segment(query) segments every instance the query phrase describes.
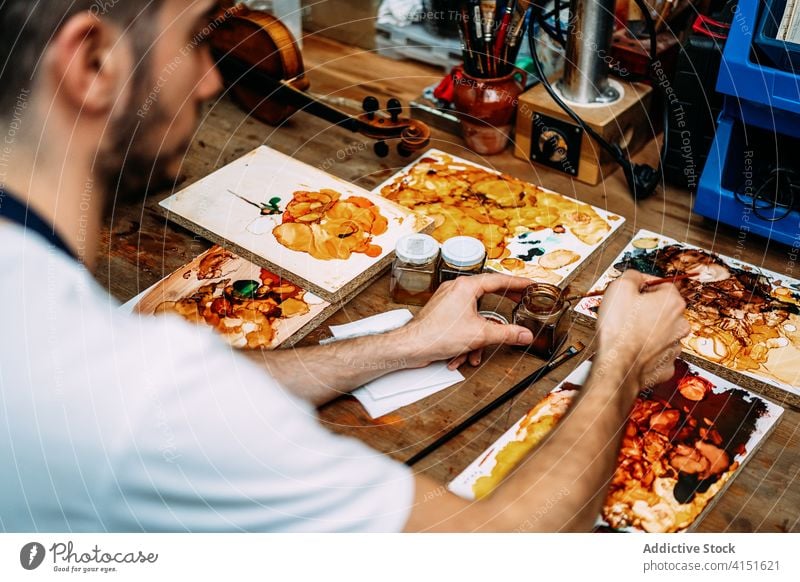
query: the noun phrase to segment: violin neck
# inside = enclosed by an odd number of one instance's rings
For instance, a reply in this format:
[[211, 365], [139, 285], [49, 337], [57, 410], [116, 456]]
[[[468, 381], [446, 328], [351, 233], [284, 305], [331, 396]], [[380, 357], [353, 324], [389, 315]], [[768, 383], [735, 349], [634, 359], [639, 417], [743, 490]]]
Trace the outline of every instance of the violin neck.
[[308, 94], [295, 88], [287, 81], [276, 79], [251, 65], [232, 56], [215, 52], [214, 56], [218, 66], [224, 77], [231, 85], [232, 78], [236, 82], [243, 82], [259, 89], [265, 96], [265, 100], [274, 100], [297, 108], [338, 126], [357, 132], [362, 130], [362, 123], [359, 119], [322, 102]]

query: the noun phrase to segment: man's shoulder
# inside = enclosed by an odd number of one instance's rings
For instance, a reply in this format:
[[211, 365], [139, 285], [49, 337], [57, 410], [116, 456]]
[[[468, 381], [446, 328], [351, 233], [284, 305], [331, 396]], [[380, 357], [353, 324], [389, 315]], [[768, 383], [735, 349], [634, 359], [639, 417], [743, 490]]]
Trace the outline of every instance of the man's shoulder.
[[76, 287], [97, 291], [99, 288], [83, 264], [77, 261], [52, 245], [35, 232], [28, 232], [23, 228], [0, 220], [0, 269], [3, 274], [4, 285], [0, 288], [0, 292], [23, 291], [28, 296], [47, 294], [52, 297], [63, 289], [72, 289]]

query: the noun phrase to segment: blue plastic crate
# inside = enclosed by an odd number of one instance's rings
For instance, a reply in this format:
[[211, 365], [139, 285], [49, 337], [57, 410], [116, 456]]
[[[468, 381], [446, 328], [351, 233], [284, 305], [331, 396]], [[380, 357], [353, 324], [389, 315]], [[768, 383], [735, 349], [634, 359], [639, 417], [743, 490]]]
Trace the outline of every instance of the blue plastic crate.
[[[798, 115], [782, 117], [778, 122], [785, 131], [796, 135], [800, 134], [800, 78], [794, 74], [760, 63], [752, 45], [756, 29], [759, 4], [758, 0], [739, 0], [738, 8], [731, 24], [730, 32], [723, 54], [723, 60], [717, 82], [717, 91], [740, 101], [749, 101], [757, 105], [792, 113]], [[741, 115], [745, 122], [749, 122], [745, 115]], [[742, 109], [747, 109], [750, 105], [744, 105]]]
[[745, 120], [748, 125], [757, 127], [780, 134], [800, 138], [800, 121], [796, 113], [782, 110], [775, 107], [745, 100], [739, 101], [726, 95], [723, 107], [723, 115], [731, 118]]
[[759, 49], [775, 67], [793, 73], [800, 71], [800, 45], [783, 41], [776, 38], [779, 26], [788, 0], [767, 0], [764, 5], [759, 20], [759, 24], [754, 43]]
[[719, 121], [717, 132], [700, 179], [694, 208], [694, 212], [716, 221], [738, 228], [743, 236], [752, 233], [795, 247], [800, 244], [800, 212], [794, 210], [780, 220], [772, 222], [759, 218], [749, 206], [739, 201], [731, 188], [731, 183], [735, 181], [732, 174], [743, 169], [733, 158], [741, 153], [740, 137], [735, 134], [736, 121], [723, 115]]

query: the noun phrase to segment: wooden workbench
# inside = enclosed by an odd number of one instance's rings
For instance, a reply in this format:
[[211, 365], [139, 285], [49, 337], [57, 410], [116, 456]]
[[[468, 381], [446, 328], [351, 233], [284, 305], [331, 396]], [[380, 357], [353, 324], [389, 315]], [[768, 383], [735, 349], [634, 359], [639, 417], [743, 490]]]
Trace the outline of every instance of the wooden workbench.
[[[588, 187], [557, 173], [535, 168], [509, 153], [483, 159], [469, 152], [458, 138], [434, 130], [432, 145], [623, 215], [627, 220], [623, 233], [585, 265], [574, 281], [576, 289], [586, 289], [602, 273], [636, 230], [646, 228], [780, 272], [785, 271], [789, 250], [728, 228], [719, 228], [690, 213], [692, 200], [687, 192], [668, 187], [666, 192], [638, 205], [631, 201], [620, 172], [616, 172], [597, 187]], [[280, 128], [271, 128], [249, 118], [224, 96], [207, 109], [201, 127], [183, 165], [180, 187], [195, 181], [263, 143], [285, 153], [370, 189], [409, 162], [395, 153], [380, 160], [360, 137], [301, 113]], [[542, 364], [538, 359], [499, 347], [477, 369], [462, 367], [466, 382], [374, 422], [353, 398], [341, 398], [320, 410], [321, 421], [333, 431], [355, 436], [396, 459], [404, 459]], [[800, 412], [788, 408], [782, 421], [701, 524], [698, 531], [800, 531]], [[117, 206], [110, 229], [104, 231], [97, 280], [117, 298], [126, 301], [208, 248], [211, 244], [165, 220], [156, 205], [171, 192], [152, 193], [143, 206]], [[303, 53], [314, 93], [359, 101], [369, 93], [384, 101], [394, 95], [406, 103], [425, 87], [441, 79], [442, 71], [413, 63], [399, 62], [323, 39], [307, 37]], [[442, 481], [450, 480], [578, 364], [577, 360], [565, 366], [419, 464], [419, 469]], [[387, 309], [388, 283], [385, 275], [329, 320], [339, 324]], [[588, 342], [593, 330], [576, 322], [570, 337]], [[325, 324], [304, 341], [311, 344], [327, 334]], [[653, 163], [657, 152], [653, 143], [640, 157]]]

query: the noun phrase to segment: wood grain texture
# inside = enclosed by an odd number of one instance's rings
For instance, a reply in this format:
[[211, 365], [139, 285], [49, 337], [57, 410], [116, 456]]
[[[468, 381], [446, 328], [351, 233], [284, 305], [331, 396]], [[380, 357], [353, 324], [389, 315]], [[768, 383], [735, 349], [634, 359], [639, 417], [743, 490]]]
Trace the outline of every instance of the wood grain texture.
[[[434, 130], [431, 145], [625, 216], [623, 234], [611, 241], [579, 272], [571, 285], [576, 293], [590, 288], [638, 229], [646, 228], [789, 275], [795, 264], [790, 249], [729, 227], [719, 227], [691, 213], [692, 198], [687, 192], [669, 186], [638, 205], [629, 198], [622, 174], [618, 170], [592, 188], [558, 173], [541, 169], [513, 156], [510, 149], [500, 156], [482, 157], [471, 153], [456, 137]], [[301, 113], [276, 129], [252, 120], [224, 97], [204, 110], [202, 124], [183, 162], [183, 179], [174, 190], [202, 178], [215, 169], [263, 143], [370, 190], [410, 161], [394, 154], [384, 159], [376, 158], [368, 145], [353, 134]], [[397, 459], [405, 459], [541, 365], [542, 361], [508, 348], [488, 349], [481, 368], [462, 367], [466, 382], [373, 422], [353, 398], [341, 398], [320, 410], [322, 424], [335, 432], [356, 437]], [[800, 531], [800, 412], [788, 408], [782, 421], [699, 526], [698, 531]], [[157, 203], [172, 192], [151, 193], [142, 205], [118, 205], [104, 231], [96, 280], [118, 299], [128, 300], [208, 248], [210, 243], [167, 221], [157, 210]], [[393, 60], [309, 35], [303, 46], [312, 91], [333, 97], [359, 100], [369, 93], [384, 100], [392, 95], [406, 102], [442, 76], [437, 69]], [[416, 468], [443, 482], [450, 480], [580, 363], [576, 361], [540, 381], [512, 403], [480, 421]], [[344, 323], [388, 309], [388, 276], [382, 276], [333, 316], [328, 323]], [[576, 321], [570, 331], [570, 341], [592, 342], [594, 329]], [[655, 163], [658, 147], [652, 142], [634, 159]], [[326, 325], [310, 333], [301, 344], [312, 344], [329, 335]], [[511, 312], [507, 302], [500, 302], [505, 314]]]
[[[147, 291], [132, 308], [133, 312], [152, 315], [158, 312], [165, 302], [172, 303], [183, 300], [214, 284], [219, 285], [225, 278], [229, 283], [244, 279], [259, 280], [261, 268], [221, 247], [216, 246], [203, 253], [156, 284]], [[310, 293], [303, 292], [301, 296], [309, 311], [305, 314], [286, 317], [273, 315], [270, 319], [269, 324], [274, 333], [267, 345], [262, 343], [256, 348], [271, 349], [293, 346], [338, 310], [338, 306], [327, 302], [318, 297], [310, 297]], [[246, 347], [248, 338], [240, 323], [236, 325], [230, 321], [239, 317], [238, 313], [235, 317], [223, 318], [231, 324], [232, 330], [226, 326], [226, 340], [236, 347]], [[213, 325], [204, 319], [202, 323], [195, 321], [198, 325]], [[213, 268], [209, 269], [208, 260], [214, 260]], [[214, 297], [222, 297], [224, 293], [214, 293]], [[214, 276], [214, 268], [219, 270], [218, 276]], [[192, 317], [198, 311], [192, 308]], [[167, 307], [167, 311], [175, 309]]]
[[[706, 300], [693, 300], [691, 292], [681, 291], [689, 303], [686, 314], [694, 330], [683, 340], [683, 356], [689, 361], [727, 380], [748, 389], [765, 395], [784, 406], [800, 407], [800, 395], [795, 384], [800, 353], [794, 342], [792, 333], [800, 324], [797, 317], [789, 311], [792, 301], [788, 295], [800, 289], [800, 281], [768, 270], [763, 265], [757, 266], [741, 262], [733, 257], [719, 254], [715, 257], [735, 277], [735, 270], [759, 275], [771, 298], [782, 301], [784, 307], [770, 311], [772, 317], [783, 316], [785, 320], [767, 326], [767, 312], [750, 312], [746, 305], [762, 297], [754, 291], [742, 291], [742, 297], [738, 299], [736, 290], [710, 287], [702, 295], [718, 292], [721, 305], [735, 305], [741, 300], [740, 312], [719, 310], [717, 319], [702, 320], [703, 309], [716, 310], [717, 303]], [[738, 368], [737, 361], [731, 357], [719, 361], [706, 357], [693, 343], [704, 337], [704, 331], [696, 328], [707, 326], [715, 331], [728, 330], [731, 323], [740, 323], [747, 317], [746, 333], [737, 335], [735, 341], [751, 353], [765, 350], [766, 357], [757, 356], [756, 366]], [[639, 231], [603, 275], [592, 285], [592, 291], [601, 294], [620, 273], [614, 266], [639, 253], [652, 253], [659, 249], [676, 246], [691, 252], [692, 247], [649, 231]], [[597, 321], [595, 310], [602, 301], [602, 295], [592, 299], [580, 300], [574, 307], [578, 319], [593, 327]], [[636, 249], [636, 240], [654, 239], [653, 249]], [[777, 337], [773, 340], [762, 339], [766, 329]], [[675, 278], [687, 277], [686, 273]], [[772, 343], [782, 341], [783, 345]]]
[[[169, 219], [209, 240], [232, 250], [241, 257], [289, 280], [331, 302], [344, 300], [365, 283], [374, 279], [393, 260], [396, 241], [404, 235], [428, 230], [433, 220], [417, 215], [401, 206], [329, 174], [323, 170], [298, 161], [271, 148], [261, 146], [199, 181], [183, 189], [160, 203]], [[368, 256], [360, 252], [349, 253], [345, 261], [328, 254], [328, 261], [309, 252], [290, 249], [277, 238], [273, 229], [285, 222], [285, 214], [296, 195], [331, 190], [341, 197], [336, 204], [346, 205], [351, 198], [370, 202], [384, 221], [384, 232], [369, 236], [368, 240], [380, 254]], [[258, 206], [269, 199], [277, 200], [280, 210], [274, 216], [263, 216]], [[291, 224], [305, 230], [311, 240], [323, 232], [326, 224], [323, 220], [320, 233], [313, 235], [310, 225]], [[327, 234], [329, 242], [342, 241], [333, 234]], [[355, 208], [372, 219], [371, 212]]]
[[[638, 152], [656, 133], [659, 122], [654, 123], [650, 118], [652, 90], [648, 85], [637, 83], [623, 83], [623, 98], [607, 106], [573, 107], [587, 125], [609, 142], [618, 144], [627, 152]], [[515, 154], [525, 160], [530, 156], [534, 129], [534, 113], [576, 126], [575, 122], [551, 99], [542, 84], [538, 84], [520, 96], [516, 127], [517, 140]], [[587, 133], [583, 131], [580, 143], [580, 161], [578, 165], [578, 179], [588, 184], [595, 185], [617, 168], [616, 163], [608, 152], [600, 147]]]
[[[436, 149], [429, 149], [400, 172], [377, 186], [373, 192], [411, 208], [414, 212], [431, 217], [438, 228], [430, 233], [441, 243], [455, 235], [475, 236], [483, 241], [489, 254], [485, 271], [531, 278], [565, 288], [589, 260], [614, 237], [618, 235], [625, 218], [596, 207], [578, 204], [573, 199], [533, 184], [516, 183], [522, 189], [524, 202], [510, 208], [487, 197], [480, 202], [482, 215], [477, 220], [469, 213], [474, 211], [474, 199], [464, 202], [463, 195], [444, 192], [432, 181], [445, 175], [450, 182], [478, 184], [487, 179], [505, 179], [502, 173]], [[544, 268], [541, 262], [553, 253], [566, 250], [573, 254], [576, 260], [554, 269]], [[490, 225], [495, 228], [500, 224], [504, 249], [493, 258], [491, 250], [499, 250], [496, 230], [484, 231], [486, 214], [496, 221]], [[532, 234], [527, 242], [537, 239], [534, 244], [543, 252], [542, 256], [522, 258], [532, 248], [519, 240]], [[521, 268], [506, 269], [502, 262], [503, 257], [520, 259], [526, 264]], [[586, 227], [585, 223], [575, 220], [577, 214], [597, 230], [579, 232], [575, 227]], [[470, 222], [477, 231], [466, 229], [466, 220]], [[512, 188], [515, 182], [505, 182], [505, 188]], [[539, 224], [539, 229], [528, 228], [532, 224]], [[560, 234], [555, 231], [556, 225], [562, 227]], [[478, 172], [478, 177], [470, 177], [471, 172]], [[525, 221], [519, 221], [518, 216], [525, 216]], [[453, 168], [462, 168], [467, 174]]]

